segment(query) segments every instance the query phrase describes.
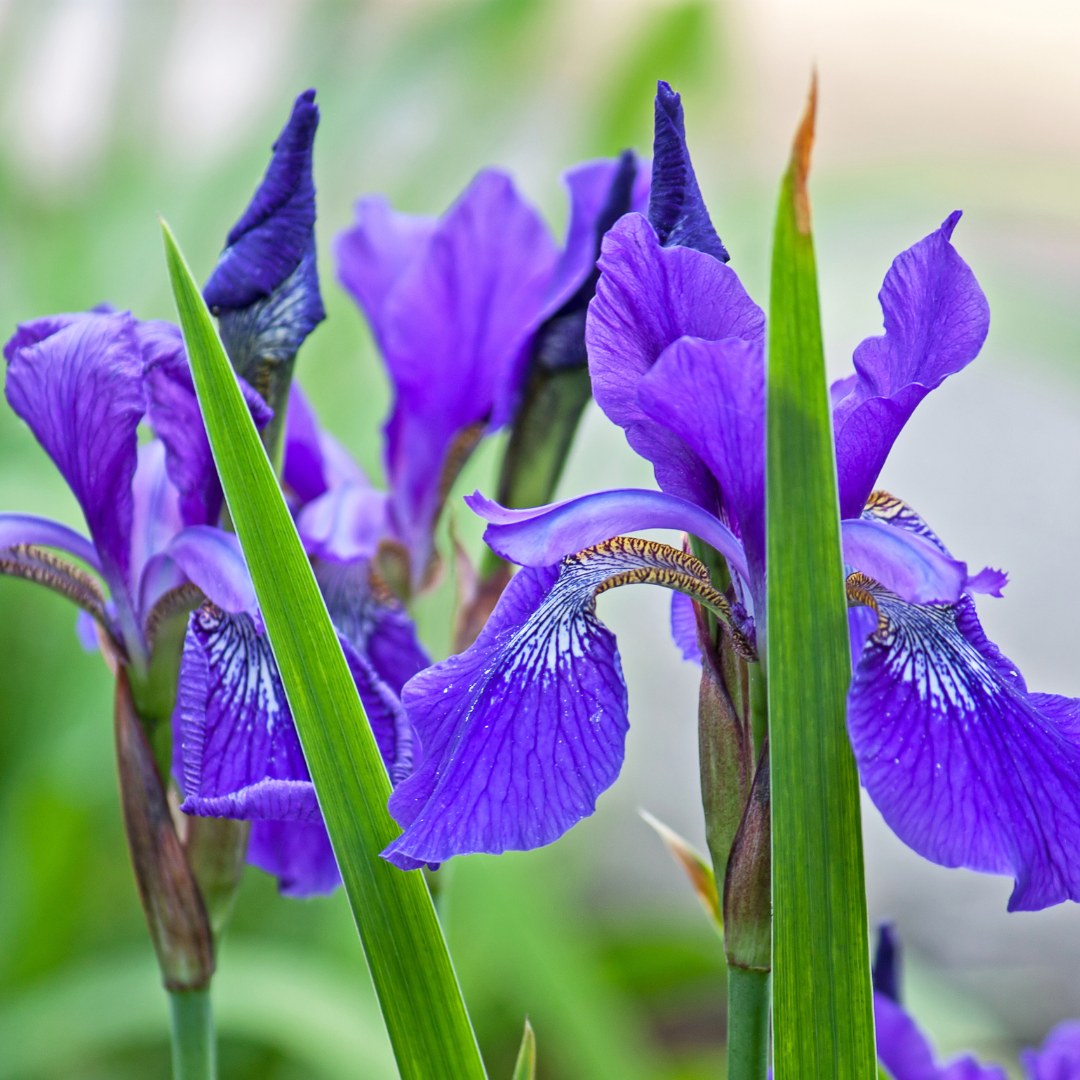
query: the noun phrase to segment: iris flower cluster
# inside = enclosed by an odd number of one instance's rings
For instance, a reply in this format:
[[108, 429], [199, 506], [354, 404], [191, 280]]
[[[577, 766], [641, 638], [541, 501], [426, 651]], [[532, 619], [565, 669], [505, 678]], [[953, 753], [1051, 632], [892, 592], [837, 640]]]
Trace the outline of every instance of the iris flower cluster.
[[[553, 841], [587, 813], [620, 772], [627, 726], [627, 696], [614, 637], [595, 616], [595, 597], [607, 588], [636, 581], [663, 584], [727, 614], [729, 628], [751, 656], [761, 642], [766, 590], [764, 492], [765, 318], [730, 267], [698, 189], [686, 144], [679, 96], [660, 84], [650, 210], [625, 215], [604, 238], [596, 296], [588, 310], [586, 341], [594, 398], [637, 453], [651, 461], [659, 490], [610, 490], [535, 509], [508, 510], [477, 494], [467, 501], [489, 524], [484, 539], [500, 556], [522, 565], [477, 641], [468, 651], [428, 668], [405, 686], [403, 700], [423, 751], [410, 777], [396, 788], [389, 805], [404, 830], [384, 854], [403, 869], [465, 853], [529, 849]], [[981, 288], [951, 242], [959, 212], [895, 259], [880, 293], [886, 333], [865, 340], [854, 352], [855, 373], [832, 386], [833, 414], [854, 669], [848, 704], [848, 726], [863, 785], [901, 840], [935, 863], [1014, 877], [1010, 910], [1033, 910], [1080, 896], [1080, 701], [1028, 691], [1021, 674], [982, 632], [972, 599], [977, 592], [999, 595], [1007, 577], [989, 568], [972, 575], [907, 503], [873, 487], [893, 443], [922, 398], [977, 357], [988, 331], [989, 309]], [[620, 535], [654, 528], [680, 529], [710, 544], [727, 562], [733, 583], [729, 597], [711, 597], [704, 565], [676, 550]], [[685, 652], [696, 652], [684, 599], [676, 596], [673, 623]]]

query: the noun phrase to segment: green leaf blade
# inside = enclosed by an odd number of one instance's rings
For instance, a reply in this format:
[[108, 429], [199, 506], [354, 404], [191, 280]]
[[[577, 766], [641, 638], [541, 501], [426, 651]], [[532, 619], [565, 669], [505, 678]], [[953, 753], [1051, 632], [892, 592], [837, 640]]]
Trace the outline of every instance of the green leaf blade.
[[831, 415], [825, 375], [813, 244], [805, 184], [813, 129], [814, 91], [781, 189], [774, 245], [770, 307], [767, 480], [768, 568], [767, 656], [772, 788], [774, 985], [773, 989], [774, 1061], [777, 1080], [800, 1080], [805, 1077], [869, 1080], [877, 1076], [867, 933], [858, 779], [845, 722], [850, 663]]
[[274, 474], [200, 292], [167, 225], [162, 222], [168, 266], [201, 409], [230, 512], [249, 567], [276, 660], [357, 925], [402, 1077], [480, 1080], [485, 1076], [477, 1045], [430, 896], [420, 872], [401, 872], [377, 854], [400, 832], [386, 808], [392, 788], [321, 595]]

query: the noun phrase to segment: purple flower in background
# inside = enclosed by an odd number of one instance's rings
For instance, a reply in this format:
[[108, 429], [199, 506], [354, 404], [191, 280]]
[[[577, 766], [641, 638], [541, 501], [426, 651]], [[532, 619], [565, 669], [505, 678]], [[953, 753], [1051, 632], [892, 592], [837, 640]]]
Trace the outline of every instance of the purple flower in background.
[[[91, 538], [56, 523], [24, 514], [0, 514], [0, 571], [45, 583], [75, 601], [99, 626], [118, 658], [133, 667], [137, 678], [146, 678], [155, 632], [163, 619], [190, 608], [190, 584], [225, 610], [241, 613], [254, 607], [254, 596], [237, 540], [214, 527], [222, 496], [201, 418], [183, 399], [190, 380], [179, 331], [168, 323], [136, 321], [130, 314], [100, 309], [91, 312], [50, 316], [21, 324], [5, 347], [7, 399], [57, 465], [83, 510]], [[44, 549], [60, 550], [88, 565], [109, 589], [107, 602], [95, 578]], [[271, 415], [257, 394], [243, 387], [257, 424], [266, 425]], [[136, 429], [146, 418], [159, 436], [140, 447]]]
[[521, 198], [508, 175], [493, 169], [482, 170], [441, 219], [395, 212], [381, 195], [363, 198], [356, 204], [356, 224], [339, 236], [336, 248], [339, 278], [364, 311], [394, 387], [394, 406], [385, 428], [385, 469], [389, 487], [387, 530], [408, 563], [408, 591], [420, 589], [433, 571], [433, 532], [448, 489], [483, 434], [508, 422], [517, 406], [535, 334], [543, 325], [548, 358], [553, 363], [573, 363], [574, 334], [572, 300], [595, 270], [596, 232], [620, 183], [632, 189], [625, 196], [633, 207], [642, 204], [645, 193], [624, 160], [588, 162], [567, 173], [572, 210], [565, 248], [561, 255], [538, 213]]
[[[1006, 1080], [1006, 1070], [995, 1064], [980, 1064], [973, 1056], [965, 1055], [943, 1065], [937, 1064], [931, 1044], [901, 1003], [898, 973], [899, 947], [890, 927], [879, 928], [879, 937], [873, 970], [875, 1027], [878, 1057], [894, 1080]], [[1068, 1080], [1068, 1073], [1060, 1079]]]
[[1039, 1050], [1027, 1049], [1020, 1053], [1020, 1062], [1026, 1072], [1028, 1080], [1080, 1080], [1080, 1021], [1068, 1020], [1057, 1025], [1048, 1035]]
[[[591, 809], [620, 769], [627, 721], [625, 688], [613, 637], [595, 618], [595, 595], [611, 586], [645, 579], [694, 595], [705, 568], [639, 546], [612, 547], [619, 532], [675, 527], [701, 538], [725, 556], [733, 578], [729, 624], [749, 644], [755, 640], [754, 617], [765, 611], [764, 434], [764, 316], [718, 255], [679, 244], [665, 248], [655, 224], [632, 213], [615, 225], [604, 242], [600, 282], [588, 316], [587, 341], [595, 400], [651, 463], [661, 491], [607, 491], [532, 510], [507, 510], [476, 495], [468, 503], [491, 523], [484, 537], [497, 554], [526, 567], [510, 584], [486, 629], [469, 650], [421, 673], [404, 689], [404, 701], [424, 756], [391, 799], [391, 811], [406, 830], [383, 854], [402, 868], [467, 852], [530, 848], [552, 841]], [[1028, 693], [1019, 672], [984, 636], [975, 615], [972, 592], [999, 594], [1006, 576], [988, 569], [972, 576], [907, 505], [872, 488], [892, 443], [922, 397], [977, 356], [988, 330], [988, 307], [976, 279], [950, 243], [959, 213], [894, 260], [881, 292], [886, 334], [863, 342], [855, 354], [856, 374], [834, 387], [836, 445], [855, 668], [849, 699], [849, 728], [863, 783], [895, 832], [914, 849], [937, 863], [1014, 876], [1010, 909], [1035, 909], [1080, 895], [1080, 719], [1076, 700]], [[679, 102], [661, 85], [653, 188], [685, 145], [669, 135]], [[687, 235], [716, 250], [686, 168]], [[676, 627], [692, 624], [676, 606]]]

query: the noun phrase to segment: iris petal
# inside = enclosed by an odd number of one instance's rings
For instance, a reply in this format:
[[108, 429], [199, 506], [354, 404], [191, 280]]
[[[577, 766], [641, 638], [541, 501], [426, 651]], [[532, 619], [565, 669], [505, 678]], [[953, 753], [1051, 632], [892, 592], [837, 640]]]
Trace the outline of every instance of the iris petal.
[[25, 544], [55, 548], [67, 552], [100, 572], [100, 562], [95, 548], [90, 540], [64, 525], [32, 515], [5, 513], [0, 515], [0, 549]]
[[1015, 883], [1009, 910], [1037, 910], [1066, 899], [1080, 899], [1080, 869], [1073, 854], [1080, 843], [1080, 701], [1028, 692], [1017, 669], [984, 635], [968, 595], [954, 605], [913, 605], [864, 579], [862, 597], [876, 605], [880, 625], [865, 643], [848, 696], [848, 727], [863, 784], [890, 826], [912, 849], [940, 865], [1013, 876]]
[[1070, 1020], [1057, 1025], [1048, 1035], [1039, 1050], [1027, 1049], [1020, 1053], [1020, 1063], [1024, 1066], [1029, 1080], [1073, 1080], [1080, 1075], [1080, 1021]]
[[479, 637], [469, 649], [420, 673], [405, 686], [403, 700], [424, 752], [421, 763], [391, 797], [390, 811], [405, 831], [381, 854], [403, 870], [440, 862], [458, 854], [530, 849], [552, 842], [595, 808], [596, 798], [614, 781], [621, 767], [627, 726], [627, 695], [614, 636], [595, 616], [595, 596], [608, 588], [643, 580], [672, 587], [709, 588], [705, 566], [675, 549], [624, 536], [568, 558], [556, 567], [523, 569], [512, 579]]
[[331, 893], [341, 884], [341, 878], [327, 831], [322, 821], [307, 822], [258, 820], [252, 823], [247, 855], [247, 862], [278, 878], [281, 895], [300, 898]]
[[[400, 540], [410, 552], [413, 586], [423, 582], [432, 549], [432, 533], [451, 475], [462, 463], [453, 456], [471, 430], [479, 437], [537, 319], [556, 259], [556, 247], [541, 217], [520, 196], [508, 176], [495, 170], [481, 171], [404, 267], [365, 270], [365, 282], [394, 280], [379, 304], [365, 308], [395, 387], [395, 407], [386, 427], [386, 469], [391, 489], [391, 517]], [[346, 284], [358, 276], [357, 257], [378, 259], [382, 252], [375, 245], [339, 247]], [[356, 296], [363, 303], [380, 292], [370, 287]], [[344, 260], [346, 250], [351, 264], [346, 272]], [[364, 232], [363, 221], [355, 229]]]
[[765, 320], [762, 310], [750, 299], [735, 273], [712, 256], [686, 247], [663, 248], [650, 224], [638, 214], [627, 214], [606, 235], [599, 264], [602, 274], [588, 316], [586, 339], [594, 397], [609, 418], [624, 429], [632, 449], [653, 463], [657, 481], [664, 490], [716, 512], [719, 506], [716, 482], [707, 466], [680, 437], [648, 416], [638, 401], [638, 384], [667, 347], [685, 335], [713, 341], [733, 337], [749, 341], [763, 341]]
[[[317, 846], [324, 830], [314, 790], [268, 640], [248, 614], [231, 615], [207, 603], [192, 615], [184, 648], [174, 726], [176, 762], [185, 795], [182, 810], [199, 815], [306, 825], [308, 830], [266, 832], [261, 866], [277, 851], [276, 871], [294, 896], [324, 891], [326, 862], [317, 850], [308, 852], [298, 838], [306, 836]], [[384, 760], [393, 778], [400, 779], [412, 766], [412, 734], [399, 699], [378, 677], [369, 661], [342, 639], [344, 651]]]
[[885, 335], [865, 339], [854, 352], [856, 377], [847, 394], [834, 407], [834, 425], [842, 518], [858, 516], [896, 438], [921, 399], [950, 375], [964, 368], [979, 352], [989, 328], [989, 306], [971, 270], [949, 242], [961, 213], [953, 212], [940, 228], [898, 256], [887, 274], [879, 297], [884, 315]]
[[720, 520], [695, 504], [668, 494], [644, 489], [616, 489], [600, 492], [544, 507], [515, 510], [505, 508], [477, 493], [464, 499], [473, 511], [491, 523], [485, 533], [485, 540], [497, 553], [513, 562], [528, 566], [551, 566], [565, 556], [625, 532], [653, 529], [678, 529], [700, 537], [723, 554], [733, 569], [749, 580], [746, 561], [740, 542]]
[[765, 407], [764, 354], [762, 343], [732, 338], [714, 342], [684, 336], [669, 346], [639, 383], [638, 400], [644, 412], [680, 437], [707, 466], [717, 479], [723, 511], [738, 523], [756, 603], [763, 606], [765, 571]]
[[[155, 433], [165, 444], [168, 476], [180, 494], [180, 509], [185, 525], [217, 525], [223, 503], [223, 494], [196, 396], [194, 384], [179, 328], [167, 322], [151, 321], [138, 324], [137, 333], [146, 363], [146, 391], [148, 399], [148, 417]], [[261, 431], [271, 421], [273, 413], [249, 384], [237, 375], [237, 380], [256, 425]]]
[[[72, 321], [51, 333], [57, 319], [40, 320], [22, 326], [10, 343], [5, 395], [15, 412], [24, 419], [64, 477], [81, 505], [99, 557], [102, 573], [110, 587], [126, 637], [138, 638], [139, 633], [131, 606], [129, 573], [133, 504], [131, 487], [136, 465], [136, 429], [144, 413], [143, 360], [131, 314], [88, 314], [69, 317]], [[19, 340], [34, 342], [12, 347]]]

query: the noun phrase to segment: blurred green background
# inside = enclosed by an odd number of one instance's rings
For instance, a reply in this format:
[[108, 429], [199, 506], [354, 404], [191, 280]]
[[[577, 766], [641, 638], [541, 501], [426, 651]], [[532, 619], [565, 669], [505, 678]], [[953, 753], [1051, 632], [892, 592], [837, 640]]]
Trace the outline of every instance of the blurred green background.
[[[856, 341], [881, 327], [874, 296], [890, 259], [960, 205], [969, 211], [956, 240], [987, 288], [995, 318], [990, 343], [977, 365], [929, 399], [899, 443], [883, 480], [924, 512], [960, 556], [1011, 570], [1009, 597], [983, 609], [988, 629], [1037, 689], [1080, 694], [1075, 666], [1080, 459], [1080, 269], [1079, 18], [1064, 2], [775, 0], [95, 0], [9, 0], [0, 14], [0, 333], [24, 318], [111, 301], [144, 317], [173, 317], [155, 215], [167, 216], [198, 275], [205, 275], [257, 181], [294, 94], [313, 84], [324, 115], [316, 146], [321, 268], [328, 318], [303, 349], [298, 374], [327, 424], [378, 478], [381, 425], [390, 396], [362, 319], [334, 281], [330, 244], [360, 193], [385, 190], [400, 209], [439, 213], [482, 165], [508, 166], [561, 234], [566, 212], [557, 176], [573, 162], [633, 145], [649, 153], [654, 80], [663, 76], [684, 93], [694, 160], [715, 220], [750, 291], [763, 303], [772, 199], [813, 61], [823, 82], [813, 189], [830, 364], [843, 374]], [[626, 770], [593, 817], [543, 852], [454, 862], [447, 919], [453, 951], [492, 1076], [508, 1076], [526, 1012], [537, 1030], [543, 1078], [688, 1079], [723, 1073], [723, 950], [636, 808], [642, 804], [700, 843], [694, 724], [696, 678], [667, 641], [665, 594], [648, 588], [604, 597], [600, 613], [619, 631], [633, 709]], [[33, 586], [0, 578], [0, 1079], [168, 1077], [166, 1016], [121, 833], [112, 759], [110, 680], [100, 659], [78, 648], [72, 608]], [[1072, 905], [1034, 916], [1004, 916], [1009, 883], [931, 867], [897, 844], [867, 804], [868, 891], [873, 916], [894, 915], [911, 947], [910, 1005], [942, 1046], [1009, 1058], [1065, 1015], [1080, 1015], [1080, 923]], [[277, 897], [272, 880], [249, 868], [215, 984], [223, 1078], [378, 1078], [395, 1074], [344, 897], [297, 903]], [[76, 504], [26, 429], [4, 405], [0, 410], [0, 507], [81, 522]], [[564, 483], [566, 494], [613, 484], [650, 484], [649, 472], [596, 409], [590, 409]], [[446, 654], [452, 580], [418, 611], [432, 653]], [[497, 443], [489, 442], [457, 486], [489, 488]], [[480, 529], [462, 510], [453, 517], [477, 553]]]

